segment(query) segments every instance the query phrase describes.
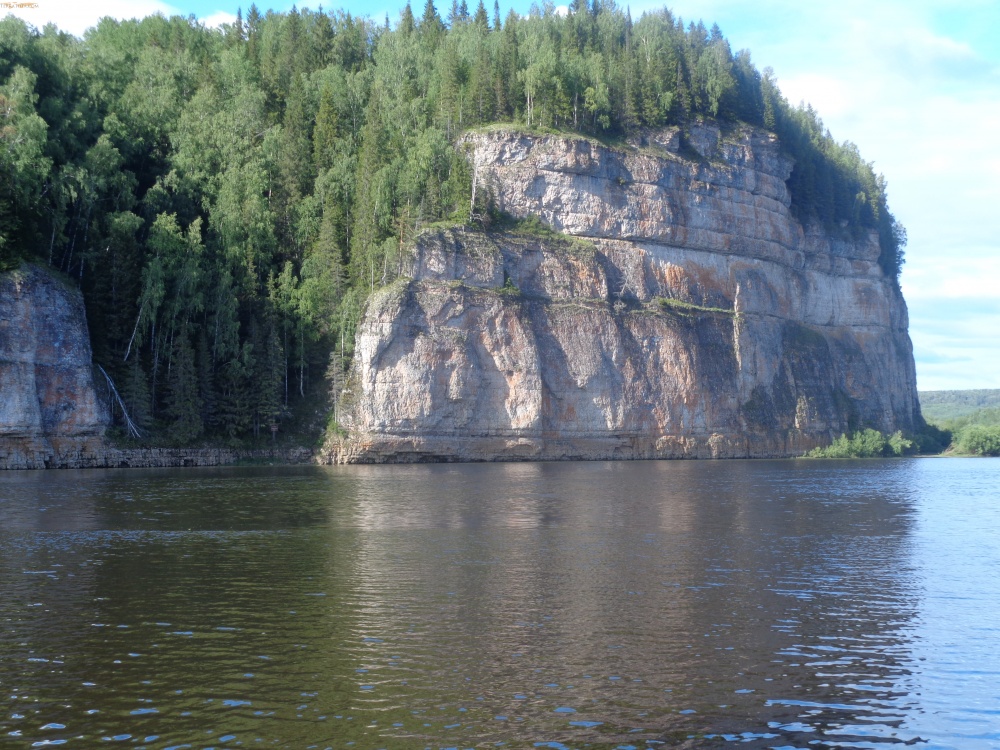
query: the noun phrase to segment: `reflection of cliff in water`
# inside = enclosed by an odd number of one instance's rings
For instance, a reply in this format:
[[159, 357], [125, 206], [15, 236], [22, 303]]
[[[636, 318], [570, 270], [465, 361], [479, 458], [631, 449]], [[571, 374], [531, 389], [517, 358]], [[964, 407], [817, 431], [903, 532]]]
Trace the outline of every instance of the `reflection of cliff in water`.
[[[792, 462], [658, 463], [573, 465], [533, 464], [355, 469], [359, 485], [356, 521], [363, 529], [356, 572], [359, 595], [367, 604], [360, 621], [362, 628], [409, 655], [409, 691], [398, 699], [488, 703], [482, 714], [507, 716], [504, 727], [483, 728], [481, 736], [555, 737], [561, 741], [686, 740], [688, 736], [728, 735], [772, 745], [775, 737], [805, 742], [900, 741], [891, 735], [911, 706], [908, 647], [901, 635], [918, 606], [907, 555], [912, 511], [889, 466], [874, 488], [870, 469], [855, 471], [844, 464], [828, 471]], [[559, 707], [575, 708], [575, 714], [556, 714]]]
[[[911, 509], [895, 478], [906, 464], [824, 467], [816, 462], [521, 464], [67, 473], [5, 492], [31, 475], [5, 476], [0, 549], [1, 604], [4, 683], [32, 696], [34, 741], [128, 733], [167, 744], [203, 743], [206, 725], [249, 741], [304, 747], [321, 741], [401, 748], [505, 742], [515, 747], [544, 742], [612, 747], [654, 740], [710, 746], [716, 734], [740, 735], [761, 746], [890, 738], [893, 724], [910, 710], [909, 650], [902, 634], [912, 627], [916, 597], [909, 568]], [[49, 723], [66, 725], [62, 733], [36, 729]]]

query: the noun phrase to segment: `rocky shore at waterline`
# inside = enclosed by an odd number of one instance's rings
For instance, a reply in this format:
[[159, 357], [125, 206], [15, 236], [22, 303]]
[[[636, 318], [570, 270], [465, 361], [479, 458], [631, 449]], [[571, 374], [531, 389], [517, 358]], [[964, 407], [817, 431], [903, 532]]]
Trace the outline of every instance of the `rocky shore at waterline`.
[[3, 441], [7, 444], [0, 449], [0, 470], [120, 468], [179, 468], [224, 466], [248, 463], [277, 464], [306, 464], [314, 462], [314, 452], [307, 448], [273, 449], [183, 448], [115, 448], [98, 441], [65, 445], [52, 445], [49, 450], [39, 450], [38, 444], [17, 446], [10, 441]]

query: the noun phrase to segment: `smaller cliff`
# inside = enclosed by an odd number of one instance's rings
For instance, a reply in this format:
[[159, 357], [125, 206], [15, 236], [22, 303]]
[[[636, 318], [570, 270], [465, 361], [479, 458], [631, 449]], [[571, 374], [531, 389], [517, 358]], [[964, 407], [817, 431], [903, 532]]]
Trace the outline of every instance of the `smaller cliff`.
[[74, 288], [35, 266], [25, 265], [16, 271], [0, 274], [0, 469], [27, 469], [72, 464], [74, 456], [100, 449], [109, 419], [108, 409], [95, 388], [90, 341], [82, 295]]

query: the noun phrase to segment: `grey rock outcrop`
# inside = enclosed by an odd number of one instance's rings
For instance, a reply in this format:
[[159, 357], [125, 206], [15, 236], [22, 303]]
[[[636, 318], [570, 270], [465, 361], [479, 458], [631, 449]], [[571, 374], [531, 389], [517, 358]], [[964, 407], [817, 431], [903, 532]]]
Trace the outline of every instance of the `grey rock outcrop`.
[[61, 463], [63, 456], [103, 448], [102, 437], [109, 420], [106, 406], [95, 391], [90, 343], [82, 297], [77, 290], [37, 267], [26, 265], [19, 270], [0, 274], [0, 468], [42, 468]]
[[853, 239], [802, 226], [792, 215], [786, 181], [793, 165], [772, 135], [746, 126], [724, 135], [715, 125], [693, 127], [683, 153], [676, 130], [642, 134], [629, 148], [615, 149], [581, 138], [531, 135], [500, 129], [466, 136], [478, 190], [488, 190], [497, 208], [517, 218], [538, 217], [562, 234], [515, 227], [504, 232], [438, 231], [421, 234], [413, 247], [406, 276], [371, 297], [358, 331], [354, 366], [340, 408], [347, 435], [327, 444], [329, 460], [356, 462], [405, 461], [789, 456], [801, 453], [845, 431], [868, 425], [886, 432], [921, 425], [905, 303], [895, 283], [881, 272], [876, 235]]

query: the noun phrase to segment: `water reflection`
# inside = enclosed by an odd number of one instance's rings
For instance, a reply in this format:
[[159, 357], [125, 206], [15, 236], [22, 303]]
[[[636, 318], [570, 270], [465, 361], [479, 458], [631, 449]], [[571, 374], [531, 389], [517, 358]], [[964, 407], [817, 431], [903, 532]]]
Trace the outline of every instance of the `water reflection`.
[[[934, 748], [998, 739], [999, 716], [984, 708], [971, 732], [956, 725], [941, 733], [922, 694], [931, 686], [936, 711], [957, 693], [953, 682], [934, 682], [923, 660], [942, 658], [927, 645], [949, 616], [933, 571], [945, 554], [926, 525], [956, 522], [925, 493], [949, 479], [927, 473], [928, 462], [731, 462], [707, 462], [316, 468], [11, 474], [0, 477], [0, 623], [0, 682], [11, 690], [11, 710], [0, 716], [0, 736], [25, 742], [116, 740], [131, 745], [247, 746], [260, 744], [412, 748], [460, 746], [670, 747], [867, 747], [929, 738]], [[980, 679], [996, 676], [997, 656], [979, 645]], [[990, 542], [980, 552], [986, 565], [1000, 563], [1000, 550]], [[997, 634], [982, 624], [967, 628], [970, 639]]]
[[[392, 474], [398, 490], [387, 496], [360, 480], [361, 523], [368, 532], [358, 574], [371, 606], [371, 627], [400, 638], [411, 620], [431, 620], [435, 607], [458, 632], [435, 626], [429, 652], [449, 654], [449, 644], [474, 644], [484, 657], [474, 675], [463, 669], [473, 655], [454, 650], [454, 668], [426, 675], [439, 689], [442, 675], [455, 674], [453, 701], [473, 700], [497, 685], [506, 687], [508, 705], [488, 709], [524, 723], [485, 733], [481, 739], [537, 738], [540, 725], [559, 741], [686, 741], [689, 735], [810, 741], [835, 734], [840, 742], [873, 735], [891, 740], [908, 707], [908, 653], [898, 631], [913, 615], [919, 594], [907, 572], [912, 509], [906, 498], [871, 483], [867, 467], [863, 483], [817, 494], [826, 480], [792, 462], [721, 464], [543, 464], [481, 467], [474, 475], [451, 467], [399, 467]], [[433, 529], [466, 529], [462, 547], [453, 546], [454, 534], [434, 535]], [[562, 706], [574, 708], [573, 723], [551, 717]], [[411, 702], [421, 694], [411, 679]]]

